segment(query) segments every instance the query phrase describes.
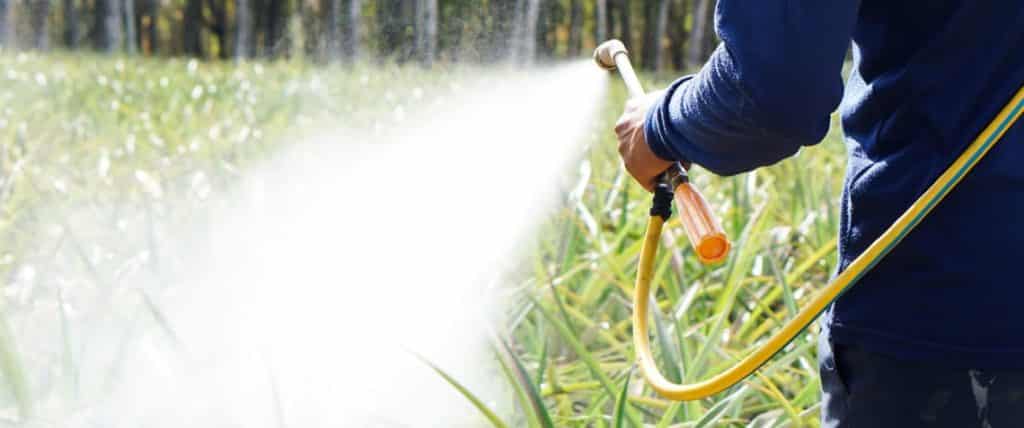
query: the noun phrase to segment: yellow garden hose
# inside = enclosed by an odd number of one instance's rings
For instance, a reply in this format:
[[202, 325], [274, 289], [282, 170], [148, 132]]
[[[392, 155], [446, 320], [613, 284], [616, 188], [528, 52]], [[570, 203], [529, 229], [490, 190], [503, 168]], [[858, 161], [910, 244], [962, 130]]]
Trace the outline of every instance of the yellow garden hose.
[[676, 384], [666, 379], [657, 368], [650, 346], [648, 335], [648, 306], [651, 275], [664, 220], [661, 216], [650, 216], [639, 261], [634, 297], [633, 336], [639, 365], [644, 376], [653, 389], [665, 398], [677, 400], [696, 400], [722, 391], [738, 383], [755, 371], [790, 342], [844, 291], [854, 284], [911, 231], [939, 203], [1000, 139], [1007, 130], [1024, 112], [1024, 88], [1021, 88], [997, 116], [943, 174], [876, 240], [842, 272], [823, 289], [816, 293], [804, 308], [761, 346], [730, 368], [706, 380], [691, 384]]
[[650, 283], [659, 240], [665, 218], [654, 214], [649, 219], [639, 260], [635, 286], [633, 322], [633, 339], [641, 372], [653, 389], [668, 400], [696, 400], [715, 394], [737, 384], [755, 371], [781, 350], [812, 322], [823, 310], [891, 251], [962, 179], [1000, 139], [1024, 111], [1024, 87], [1022, 87], [969, 146], [895, 222], [840, 274], [812, 297], [810, 302], [762, 345], [728, 369], [706, 380], [690, 384], [676, 384], [665, 378], [657, 367], [651, 349], [648, 334], [648, 318]]

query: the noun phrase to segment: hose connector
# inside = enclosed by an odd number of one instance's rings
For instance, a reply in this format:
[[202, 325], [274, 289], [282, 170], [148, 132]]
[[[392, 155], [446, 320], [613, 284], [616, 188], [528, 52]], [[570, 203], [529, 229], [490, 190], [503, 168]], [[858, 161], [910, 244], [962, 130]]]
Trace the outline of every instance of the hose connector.
[[593, 57], [598, 66], [609, 71], [617, 68], [615, 57], [618, 54], [628, 54], [628, 51], [623, 43], [615, 38], [610, 40], [606, 41], [597, 47], [594, 52]]
[[661, 217], [663, 221], [667, 221], [671, 215], [671, 209], [674, 193], [667, 180], [663, 179], [664, 175], [658, 179], [654, 191], [651, 209], [650, 210], [650, 216], [656, 216]]
[[666, 170], [663, 174], [671, 189], [674, 189], [685, 183], [689, 182], [689, 178], [688, 173], [681, 163], [676, 162]]

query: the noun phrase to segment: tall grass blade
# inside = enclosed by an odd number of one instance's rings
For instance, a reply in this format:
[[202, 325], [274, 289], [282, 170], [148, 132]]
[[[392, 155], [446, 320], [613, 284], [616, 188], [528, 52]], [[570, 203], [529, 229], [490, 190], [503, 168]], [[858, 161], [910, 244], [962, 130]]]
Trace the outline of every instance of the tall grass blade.
[[662, 364], [665, 369], [667, 378], [673, 382], [677, 383], [682, 381], [682, 377], [681, 370], [679, 366], [682, 360], [678, 352], [680, 348], [675, 342], [675, 336], [668, 333], [663, 317], [657, 307], [657, 302], [652, 298], [651, 306], [655, 308], [651, 313], [654, 320], [655, 331], [659, 345]]
[[524, 387], [534, 412], [543, 428], [554, 428], [554, 425], [548, 412], [546, 406], [536, 385], [532, 380], [528, 372], [507, 341], [501, 340], [501, 344], [506, 351], [513, 364], [513, 370]]
[[15, 345], [15, 341], [5, 316], [0, 311], [0, 369], [16, 402], [20, 418], [23, 421], [32, 418], [34, 409], [27, 378], [18, 352]]
[[493, 340], [492, 347], [495, 357], [503, 374], [515, 393], [519, 406], [522, 411], [527, 423], [530, 428], [539, 428], [540, 424], [538, 416], [534, 412], [531, 402], [523, 384], [510, 367], [508, 363], [508, 357], [498, 342], [500, 341], [495, 337]]
[[705, 362], [711, 351], [719, 343], [743, 276], [749, 271], [757, 248], [755, 244], [757, 238], [765, 226], [767, 217], [765, 213], [772, 203], [768, 202], [760, 207], [755, 213], [755, 217], [749, 221], [738, 245], [739, 251], [730, 263], [728, 277], [725, 288], [716, 301], [713, 313], [709, 316], [715, 319], [706, 341], [697, 354], [696, 358], [690, 365], [688, 373], [691, 377], [703, 374], [705, 366]]
[[[530, 296], [531, 300], [534, 300], [535, 306], [551, 324], [555, 326], [557, 331], [583, 361], [590, 373], [600, 381], [604, 390], [610, 398], [616, 395], [612, 387], [612, 382], [593, 356], [586, 348], [580, 340], [541, 303], [535, 300]], [[627, 410], [627, 416], [635, 426], [642, 426], [639, 417]]]
[[705, 413], [695, 424], [693, 428], [701, 428], [718, 426], [717, 423], [719, 419], [733, 407], [738, 405], [742, 402], [742, 398], [747, 394], [748, 387], [744, 385], [732, 394], [720, 400]]
[[433, 370], [462, 395], [496, 428], [508, 428], [506, 424], [481, 400], [453, 377], [433, 363], [418, 353], [413, 353], [414, 356]]
[[628, 392], [632, 370], [626, 376], [621, 390], [616, 402], [615, 411], [613, 415], [613, 428], [624, 428], [626, 423], [625, 413], [626, 408], [628, 405]]

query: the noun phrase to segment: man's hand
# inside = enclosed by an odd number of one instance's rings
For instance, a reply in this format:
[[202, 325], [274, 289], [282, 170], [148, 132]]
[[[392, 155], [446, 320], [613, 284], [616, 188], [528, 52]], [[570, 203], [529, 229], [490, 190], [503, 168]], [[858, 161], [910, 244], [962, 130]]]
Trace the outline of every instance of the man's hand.
[[627, 170], [647, 191], [654, 191], [656, 177], [670, 167], [672, 162], [657, 157], [651, 150], [645, 141], [644, 128], [645, 117], [650, 107], [662, 97], [664, 91], [656, 91], [639, 98], [630, 99], [626, 102], [624, 111], [614, 127], [619, 143], [618, 149]]

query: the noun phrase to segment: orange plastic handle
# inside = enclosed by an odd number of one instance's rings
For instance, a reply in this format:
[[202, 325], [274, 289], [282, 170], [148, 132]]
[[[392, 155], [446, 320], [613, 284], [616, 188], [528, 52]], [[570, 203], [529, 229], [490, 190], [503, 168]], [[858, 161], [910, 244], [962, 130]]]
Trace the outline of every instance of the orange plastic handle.
[[682, 181], [674, 190], [674, 195], [681, 222], [700, 261], [706, 264], [713, 264], [724, 260], [728, 255], [731, 245], [720, 223], [711, 210], [707, 202], [695, 187], [689, 181]]

